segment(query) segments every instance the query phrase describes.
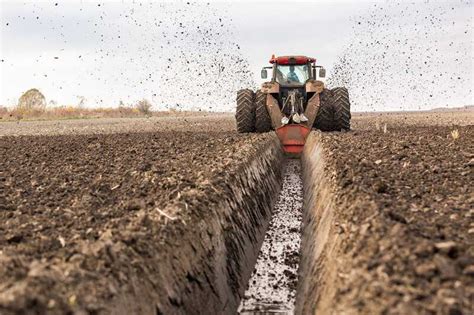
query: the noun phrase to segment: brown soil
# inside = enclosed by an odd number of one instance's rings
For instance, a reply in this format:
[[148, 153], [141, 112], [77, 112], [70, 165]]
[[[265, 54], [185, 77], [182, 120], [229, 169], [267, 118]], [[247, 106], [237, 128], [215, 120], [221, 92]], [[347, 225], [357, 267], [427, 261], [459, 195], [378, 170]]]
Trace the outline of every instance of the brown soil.
[[[227, 230], [219, 234], [233, 233], [230, 226], [220, 222], [227, 220], [216, 205], [232, 193], [231, 183], [236, 180], [242, 182], [240, 187], [271, 207], [271, 195], [277, 191], [271, 187], [260, 187], [265, 196], [261, 196], [248, 187], [248, 180], [236, 176], [241, 172], [255, 177], [257, 173], [242, 168], [277, 140], [272, 134], [256, 135], [243, 135], [224, 131], [220, 132], [165, 132], [98, 135], [77, 135], [0, 137], [0, 159], [2, 163], [0, 199], [0, 313], [64, 313], [72, 311], [110, 312], [110, 302], [126, 291], [140, 287], [146, 289], [134, 294], [135, 301], [123, 301], [116, 305], [139, 305], [142, 292], [144, 301], [151, 294], [149, 309], [134, 309], [135, 313], [169, 313], [169, 307], [182, 305], [188, 290], [199, 287], [203, 295], [213, 291], [217, 296], [219, 288], [201, 287], [215, 283], [199, 277], [200, 266], [194, 265], [206, 260], [199, 255], [218, 256], [211, 247], [222, 235], [211, 236], [216, 225]], [[171, 287], [172, 281], [188, 281], [187, 288]], [[242, 214], [259, 208], [256, 200], [250, 208], [240, 208]], [[230, 240], [225, 239], [225, 246], [236, 246], [237, 256], [243, 251]], [[271, 165], [256, 165], [255, 170], [273, 170]], [[250, 200], [244, 191], [239, 191], [239, 197]], [[251, 214], [250, 219], [258, 221], [258, 214]], [[195, 270], [182, 275], [179, 270]], [[249, 226], [246, 237], [253, 237]], [[208, 252], [199, 251], [201, 246], [207, 247]], [[229, 199], [231, 203], [241, 207], [235, 200]], [[202, 307], [207, 301], [201, 295]], [[257, 187], [264, 184], [255, 180]], [[234, 235], [236, 242], [244, 243]], [[244, 227], [250, 224], [241, 222]]]
[[460, 108], [451, 110], [441, 111], [409, 112], [397, 112], [375, 113], [352, 113], [352, 129], [357, 130], [382, 130], [386, 124], [388, 130], [393, 129], [399, 129], [408, 126], [420, 127], [421, 126], [463, 126], [472, 125], [474, 121], [474, 109], [470, 108]]
[[[474, 126], [454, 127], [430, 126], [415, 127], [398, 120], [394, 125], [393, 121], [385, 134], [382, 128], [364, 128], [346, 133], [322, 134], [322, 145], [325, 150], [326, 176], [331, 177], [334, 188], [336, 205], [334, 225], [338, 230], [340, 244], [338, 248], [335, 283], [330, 284], [337, 289], [331, 299], [332, 303], [331, 312], [357, 314], [472, 314], [474, 297], [474, 194], [472, 186], [474, 179]], [[451, 133], [455, 128], [460, 136], [454, 140]], [[438, 125], [439, 119], [432, 119], [432, 125]]]
[[147, 118], [105, 118], [35, 121], [0, 122], [0, 136], [37, 135], [96, 134], [104, 134], [134, 132], [179, 131], [193, 131], [197, 132], [210, 131], [235, 131], [235, 120], [233, 114], [207, 113], [178, 113], [174, 115], [155, 116]]
[[[216, 115], [209, 117], [130, 119], [5, 123], [0, 124], [0, 314], [85, 312], [94, 313], [183, 313], [210, 308], [214, 313], [225, 313], [238, 307], [238, 295], [243, 296], [246, 274], [250, 275], [277, 190], [281, 159], [274, 134], [237, 135], [232, 115]], [[322, 210], [334, 204], [333, 211], [323, 219], [328, 237], [304, 242], [317, 254], [331, 257], [330, 282], [317, 282], [326, 275], [314, 273], [320, 266], [298, 277], [312, 280], [307, 287], [309, 292], [330, 287], [328, 299], [314, 302], [325, 303], [327, 313], [368, 314], [437, 314], [473, 314], [474, 286], [474, 194], [472, 189], [474, 160], [474, 132], [472, 112], [461, 113], [354, 115], [352, 132], [320, 134], [325, 170], [321, 175], [327, 183], [324, 194], [331, 204], [318, 205]], [[317, 245], [324, 242], [334, 245], [331, 251], [320, 251]], [[200, 292], [198, 304], [188, 303], [193, 292]], [[302, 265], [311, 265], [302, 248]], [[147, 309], [126, 309], [135, 305], [148, 305]], [[456, 129], [459, 137], [454, 140], [451, 132]], [[224, 275], [226, 280], [209, 278]], [[246, 253], [250, 243], [255, 247]], [[310, 294], [298, 300], [312, 298]]]

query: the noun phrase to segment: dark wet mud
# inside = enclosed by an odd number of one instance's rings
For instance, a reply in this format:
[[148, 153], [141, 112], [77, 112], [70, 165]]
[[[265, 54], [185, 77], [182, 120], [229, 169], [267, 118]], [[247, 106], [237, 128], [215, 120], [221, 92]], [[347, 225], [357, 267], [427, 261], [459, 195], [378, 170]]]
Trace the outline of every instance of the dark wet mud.
[[430, 314], [472, 314], [474, 297], [474, 248], [473, 235], [474, 193], [472, 184], [474, 180], [474, 125], [460, 127], [411, 127], [383, 130], [354, 131], [346, 134], [322, 134], [322, 145], [326, 150], [327, 174], [334, 174], [340, 205], [338, 217], [343, 253], [344, 266], [339, 269], [341, 290], [336, 298], [350, 310], [361, 304], [365, 313]]
[[[346, 133], [312, 133], [306, 144], [302, 162], [292, 160], [284, 167], [279, 142], [273, 134], [241, 135], [229, 131], [230, 119], [219, 133], [213, 131], [217, 124], [196, 121], [191, 132], [163, 131], [168, 125], [156, 124], [160, 131], [142, 133], [73, 135], [39, 136], [0, 136], [0, 314], [64, 313], [131, 314], [225, 314], [237, 312], [242, 298], [241, 312], [254, 313], [263, 308], [266, 313], [292, 313], [296, 294], [295, 314], [472, 314], [474, 268], [473, 251], [473, 147], [474, 131], [470, 112], [453, 114], [359, 115], [354, 117], [354, 130]], [[300, 168], [304, 179], [304, 231], [300, 247], [302, 189], [299, 177]], [[255, 278], [248, 282], [256, 261]], [[283, 175], [282, 195], [277, 197]], [[53, 131], [62, 133], [62, 123]], [[257, 259], [260, 243], [262, 255]], [[115, 124], [103, 128], [118, 128]]]
[[242, 135], [223, 131], [219, 132], [168, 132], [97, 135], [80, 135], [0, 137], [0, 314], [187, 314], [194, 313], [225, 314], [235, 312], [255, 261], [280, 186], [282, 153], [275, 135]]
[[284, 176], [282, 189], [273, 211], [272, 218], [259, 254], [256, 265], [239, 309], [240, 314], [259, 314], [264, 313], [293, 314], [297, 280], [297, 273], [299, 261], [300, 235], [302, 200], [301, 164], [299, 160], [289, 160], [284, 166]]
[[[439, 122], [432, 116], [433, 126], [414, 127], [407, 124], [389, 124], [387, 128], [357, 129], [347, 133], [313, 133], [315, 150], [307, 151], [304, 167], [304, 185], [313, 184], [313, 199], [309, 200], [312, 207], [304, 210], [305, 216], [312, 208], [314, 214], [305, 221], [299, 281], [301, 288], [297, 296], [297, 314], [472, 314], [474, 297], [473, 214], [474, 126], [434, 126]], [[307, 175], [308, 161], [312, 163], [315, 171]], [[305, 185], [305, 201], [308, 197]]]

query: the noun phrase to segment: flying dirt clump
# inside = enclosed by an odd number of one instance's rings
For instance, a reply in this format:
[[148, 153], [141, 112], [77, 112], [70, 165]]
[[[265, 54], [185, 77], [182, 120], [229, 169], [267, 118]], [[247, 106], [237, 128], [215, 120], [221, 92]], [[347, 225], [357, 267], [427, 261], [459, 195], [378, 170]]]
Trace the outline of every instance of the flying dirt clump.
[[[223, 10], [209, 4], [187, 2], [179, 4], [160, 4], [152, 3], [136, 5], [126, 9], [123, 22], [127, 25], [127, 29], [134, 29], [137, 35], [142, 41], [139, 46], [138, 54], [128, 47], [127, 43], [119, 43], [121, 52], [134, 57], [130, 60], [130, 66], [134, 69], [138, 69], [141, 76], [138, 87], [143, 88], [152, 96], [153, 103], [169, 108], [178, 109], [193, 107], [206, 110], [217, 110], [226, 109], [221, 107], [227, 105], [228, 110], [233, 105], [235, 92], [245, 84], [255, 85], [252, 78], [252, 74], [248, 69], [248, 62], [241, 56], [240, 47], [233, 39], [232, 22]], [[107, 56], [113, 52], [107, 52]]]
[[[2, 34], [7, 38], [14, 38], [23, 28], [34, 27], [40, 45], [48, 45], [48, 52], [38, 51], [36, 56], [28, 57], [28, 61], [35, 65], [30, 73], [25, 74], [29, 80], [37, 80], [69, 95], [84, 95], [91, 104], [109, 106], [123, 101], [128, 104], [133, 104], [144, 98], [149, 99], [156, 109], [186, 109], [220, 111], [232, 109], [236, 91], [244, 86], [256, 86], [247, 62], [241, 53], [239, 44], [234, 41], [233, 24], [223, 5], [199, 2], [171, 2], [167, 3], [147, 2], [77, 2], [71, 3], [30, 3], [5, 5], [7, 22], [2, 25]], [[16, 67], [21, 65], [7, 55], [5, 67]], [[67, 75], [57, 76], [62, 71], [67, 71]]]
[[407, 3], [399, 1], [373, 5], [373, 10], [365, 15], [354, 18], [353, 33], [345, 51], [340, 55], [328, 81], [332, 85], [348, 86], [355, 110], [371, 110], [383, 108], [391, 110], [420, 110], [438, 107], [470, 105], [473, 101], [472, 24], [472, 13], [473, 5], [471, 1], [451, 1], [415, 3]]

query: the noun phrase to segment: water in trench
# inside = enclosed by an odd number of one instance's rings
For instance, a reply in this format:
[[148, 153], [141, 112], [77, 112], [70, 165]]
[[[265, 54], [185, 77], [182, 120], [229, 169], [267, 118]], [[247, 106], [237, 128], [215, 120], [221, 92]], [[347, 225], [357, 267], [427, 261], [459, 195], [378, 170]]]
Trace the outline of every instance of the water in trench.
[[299, 254], [301, 235], [300, 231], [302, 216], [303, 190], [301, 176], [301, 165], [300, 160], [288, 160], [284, 167], [284, 173], [283, 185], [272, 215], [271, 220], [258, 256], [256, 265], [238, 311], [241, 314], [293, 314], [296, 291]]

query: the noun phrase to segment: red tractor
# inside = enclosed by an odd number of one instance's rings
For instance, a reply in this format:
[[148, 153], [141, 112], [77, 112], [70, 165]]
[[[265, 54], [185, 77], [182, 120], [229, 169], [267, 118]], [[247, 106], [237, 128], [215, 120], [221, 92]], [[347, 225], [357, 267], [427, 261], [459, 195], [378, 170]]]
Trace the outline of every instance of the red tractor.
[[312, 127], [323, 131], [334, 131], [349, 130], [351, 117], [349, 97], [347, 89], [343, 87], [329, 89], [325, 88], [324, 83], [317, 78], [325, 78], [325, 69], [317, 65], [314, 58], [303, 56], [282, 56], [278, 57], [272, 56], [269, 63], [273, 66], [263, 68], [261, 74], [262, 79], [267, 79], [267, 69], [272, 69], [272, 79], [268, 82], [264, 82], [261, 88], [255, 92], [250, 89], [242, 89], [237, 92], [237, 108], [236, 113], [237, 131], [241, 133], [276, 131], [287, 152], [292, 153], [301, 153], [305, 139]]

